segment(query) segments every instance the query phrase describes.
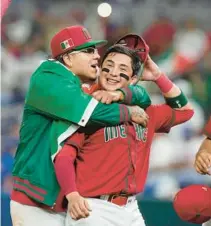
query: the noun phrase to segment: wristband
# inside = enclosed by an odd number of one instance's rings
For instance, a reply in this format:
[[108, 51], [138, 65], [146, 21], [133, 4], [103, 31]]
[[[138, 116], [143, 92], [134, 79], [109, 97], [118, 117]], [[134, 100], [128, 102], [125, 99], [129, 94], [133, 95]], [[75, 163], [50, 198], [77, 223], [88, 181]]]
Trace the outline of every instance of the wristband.
[[160, 89], [162, 93], [166, 93], [170, 91], [173, 86], [173, 84], [171, 80], [166, 76], [163, 74], [155, 81], [155, 82]]
[[178, 96], [171, 98], [169, 98], [165, 97], [165, 98], [167, 105], [168, 105], [172, 108], [181, 108], [185, 106], [188, 102], [187, 98], [186, 97], [181, 90], [181, 94]]
[[130, 87], [124, 87], [126, 88], [117, 89], [117, 91], [121, 91], [122, 92], [124, 97], [122, 101], [122, 103], [127, 104], [125, 105], [130, 105], [132, 101], [132, 93], [130, 89], [128, 88]]

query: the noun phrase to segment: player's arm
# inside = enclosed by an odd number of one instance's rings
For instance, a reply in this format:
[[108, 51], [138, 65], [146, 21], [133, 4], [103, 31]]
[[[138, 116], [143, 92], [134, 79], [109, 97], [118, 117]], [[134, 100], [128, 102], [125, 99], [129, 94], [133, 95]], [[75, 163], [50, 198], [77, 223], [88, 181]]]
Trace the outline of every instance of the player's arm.
[[59, 76], [52, 73], [46, 72], [41, 75], [34, 78], [32, 78], [30, 88], [26, 100], [26, 106], [32, 110], [39, 112], [55, 119], [66, 120], [77, 124], [81, 126], [85, 126], [89, 121], [89, 124], [99, 124], [103, 126], [108, 125], [114, 125], [133, 120], [134, 110], [130, 108], [123, 104], [119, 104], [115, 103], [109, 105], [103, 104], [99, 102], [95, 99], [89, 95], [85, 94], [81, 89], [79, 80], [75, 76], [72, 80], [65, 78], [58, 78]]
[[151, 105], [151, 100], [149, 95], [145, 88], [139, 85], [129, 85], [128, 87], [122, 88], [118, 90], [117, 91], [117, 92], [120, 91], [123, 93], [123, 96], [121, 100], [121, 103], [128, 105], [135, 105], [140, 107], [144, 109], [145, 109]]
[[144, 72], [143, 73], [142, 80], [149, 81], [154, 81], [154, 82], [159, 88], [166, 101], [166, 102], [171, 108], [176, 109], [181, 111], [185, 110], [189, 110], [193, 109], [191, 105], [188, 101], [186, 96], [184, 94], [180, 89], [180, 88], [175, 85], [166, 75], [162, 73], [158, 66], [154, 63], [150, 57], [148, 55], [148, 58], [145, 64]]
[[173, 83], [165, 74], [161, 73], [159, 77], [155, 80], [155, 82], [160, 89], [168, 105], [173, 108], [181, 111], [186, 110], [191, 110], [193, 109], [187, 98], [180, 88]]
[[128, 85], [130, 86], [119, 89], [115, 91], [110, 91], [100, 90], [96, 91], [93, 93], [92, 94], [94, 98], [103, 103], [110, 104], [113, 102], [117, 102], [123, 104], [133, 106], [138, 106], [144, 109], [151, 105], [151, 100], [149, 95], [145, 88], [141, 87], [143, 86], [135, 85]]
[[207, 136], [202, 143], [196, 155], [195, 160], [194, 166], [197, 172], [201, 174], [207, 174], [211, 175], [211, 169], [210, 171], [211, 163], [211, 116], [207, 124], [205, 125], [204, 130], [204, 134]]
[[91, 210], [87, 201], [87, 200], [82, 197], [77, 190], [76, 181], [75, 165], [74, 164], [77, 157], [77, 153], [82, 148], [83, 144], [85, 138], [83, 133], [76, 133], [69, 138], [68, 138], [60, 152], [57, 155], [54, 162], [55, 171], [57, 179], [63, 193], [68, 201], [68, 212], [71, 216], [74, 219], [78, 219], [83, 218], [89, 216], [89, 211]]
[[[172, 127], [183, 123], [189, 120], [190, 120], [193, 115], [193, 110], [189, 110], [180, 111], [173, 109], [169, 106], [166, 104], [163, 104], [159, 105], [152, 105], [147, 109], [147, 113], [148, 113], [150, 117], [150, 122], [151, 120], [153, 124], [154, 123], [155, 128], [155, 132], [168, 133]], [[152, 114], [152, 118], [151, 116]]]

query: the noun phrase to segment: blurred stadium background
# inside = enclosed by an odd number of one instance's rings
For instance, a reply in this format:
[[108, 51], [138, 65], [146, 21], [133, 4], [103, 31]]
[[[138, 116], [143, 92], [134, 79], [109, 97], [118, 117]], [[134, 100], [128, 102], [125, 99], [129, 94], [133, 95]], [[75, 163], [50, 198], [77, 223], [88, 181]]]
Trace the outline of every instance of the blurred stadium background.
[[[202, 129], [211, 112], [211, 5], [211, 0], [107, 0], [108, 5], [100, 5], [104, 1], [96, 0], [83, 1], [63, 0], [13, 0], [2, 21], [1, 28], [1, 101], [2, 112], [1, 123], [2, 132], [1, 137], [2, 142], [1, 163], [1, 193], [2, 201], [1, 216], [2, 226], [11, 226], [9, 214], [9, 197], [12, 187], [11, 174], [14, 156], [18, 141], [18, 134], [25, 94], [27, 89], [31, 73], [36, 69], [40, 62], [49, 56], [49, 41], [51, 36], [61, 28], [76, 24], [83, 24], [90, 32], [94, 38], [107, 39], [110, 45], [121, 36], [127, 33], [134, 33], [141, 34], [145, 39], [150, 47], [150, 53], [152, 57], [169, 77], [182, 88], [191, 101], [195, 109], [195, 115], [190, 121], [175, 128], [167, 135], [160, 134], [155, 137], [152, 149], [149, 175], [144, 193], [139, 195], [140, 205], [146, 219], [148, 226], [173, 226], [192, 225], [180, 222], [173, 210], [171, 202], [173, 196], [179, 189], [190, 184], [197, 183], [211, 185], [210, 177], [197, 175], [193, 168], [194, 156], [203, 138]], [[147, 88], [151, 95], [153, 103], [164, 102], [157, 89], [151, 82], [140, 83]], [[100, 49], [102, 55], [105, 49]]]

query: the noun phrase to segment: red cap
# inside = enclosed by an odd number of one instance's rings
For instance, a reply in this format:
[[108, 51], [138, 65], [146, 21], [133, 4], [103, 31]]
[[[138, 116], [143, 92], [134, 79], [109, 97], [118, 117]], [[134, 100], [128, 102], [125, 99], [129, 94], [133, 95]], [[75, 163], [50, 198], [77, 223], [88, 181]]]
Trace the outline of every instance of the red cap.
[[187, 221], [192, 223], [201, 224], [211, 219], [211, 190], [208, 186], [202, 185], [191, 185], [179, 191], [176, 195], [173, 204], [175, 210], [178, 215], [182, 220]]
[[149, 47], [146, 43], [144, 39], [140, 36], [135, 34], [127, 34], [118, 40], [115, 44], [121, 44], [131, 49], [136, 50], [136, 51], [140, 58], [140, 61], [143, 63], [145, 63], [147, 59], [149, 52]]
[[70, 50], [79, 50], [87, 48], [91, 46], [102, 46], [107, 44], [107, 40], [92, 40], [92, 39], [89, 33], [85, 27], [78, 25], [74, 26], [67, 27], [56, 33], [52, 39], [50, 44], [52, 55], [54, 58]]

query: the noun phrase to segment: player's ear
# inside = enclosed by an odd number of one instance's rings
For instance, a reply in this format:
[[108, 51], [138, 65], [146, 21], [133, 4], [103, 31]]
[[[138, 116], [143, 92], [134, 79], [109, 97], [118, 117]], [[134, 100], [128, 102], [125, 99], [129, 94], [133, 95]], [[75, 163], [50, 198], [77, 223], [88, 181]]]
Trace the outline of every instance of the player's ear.
[[134, 85], [138, 82], [138, 78], [137, 75], [133, 75], [130, 82], [130, 85]]
[[66, 66], [69, 66], [67, 67], [71, 68], [73, 63], [72, 64], [73, 58], [73, 56], [69, 54], [64, 54], [63, 56], [63, 60]]

